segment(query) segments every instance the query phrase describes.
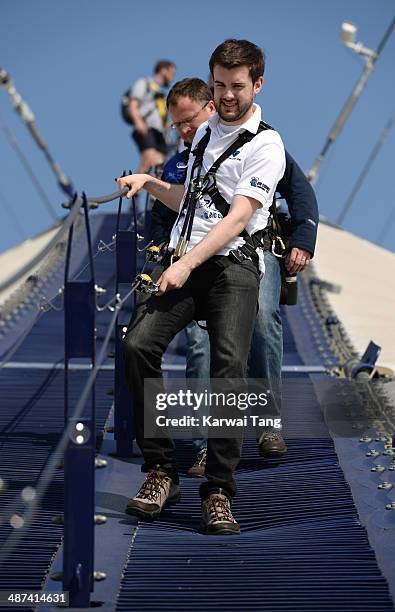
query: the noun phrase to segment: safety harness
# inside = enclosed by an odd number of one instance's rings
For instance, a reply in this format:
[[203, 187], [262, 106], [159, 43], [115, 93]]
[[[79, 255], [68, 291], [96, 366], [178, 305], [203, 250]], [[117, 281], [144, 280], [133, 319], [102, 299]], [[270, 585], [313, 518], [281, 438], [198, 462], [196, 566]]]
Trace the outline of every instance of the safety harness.
[[[145, 95], [150, 97], [150, 100], [155, 101], [155, 107], [148, 111], [142, 118], [146, 120], [156, 109], [159, 113], [164, 127], [166, 127], [167, 119], [166, 98], [164, 93], [156, 82], [146, 78], [146, 90]], [[121, 114], [124, 121], [131, 125], [135, 125], [129, 111], [129, 105], [132, 98], [132, 88], [129, 88], [123, 95], [121, 99]]]
[[[261, 121], [256, 134], [246, 131], [240, 133], [236, 139], [220, 156], [201, 179], [201, 171], [203, 163], [203, 156], [210, 139], [211, 131], [209, 126], [205, 133], [192, 152], [195, 157], [192, 167], [190, 180], [187, 193], [177, 221], [185, 212], [185, 218], [177, 245], [172, 258], [173, 263], [186, 253], [192, 230], [193, 221], [198, 200], [204, 194], [208, 194], [215, 207], [224, 217], [229, 213], [230, 205], [219, 192], [216, 181], [216, 174], [221, 164], [245, 144], [250, 141], [261, 131], [274, 129], [268, 124]], [[257, 249], [260, 248], [265, 251], [272, 249], [275, 255], [274, 245], [279, 239], [275, 228], [279, 225], [272, 220], [276, 218], [276, 209], [274, 198], [270, 210], [270, 215], [267, 226], [251, 235], [245, 229], [238, 235], [244, 239], [244, 244], [237, 248], [230, 251], [229, 256], [235, 261], [240, 263], [246, 259], [252, 259], [256, 264], [258, 261]]]

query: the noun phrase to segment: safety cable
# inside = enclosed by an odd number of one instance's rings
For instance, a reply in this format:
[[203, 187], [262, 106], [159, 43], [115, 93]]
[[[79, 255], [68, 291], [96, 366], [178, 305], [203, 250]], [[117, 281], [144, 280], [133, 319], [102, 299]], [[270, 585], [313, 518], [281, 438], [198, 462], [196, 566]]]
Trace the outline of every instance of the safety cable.
[[6, 354], [0, 362], [0, 371], [1, 371], [18, 349], [32, 329], [42, 316], [42, 315], [51, 310], [60, 311], [63, 309], [63, 305], [60, 307], [54, 306], [53, 301], [58, 297], [63, 295], [63, 286], [50, 298], [48, 298], [44, 295], [40, 296], [40, 300], [36, 305], [38, 308], [38, 312], [32, 320], [27, 328], [16, 342], [16, 343], [12, 345]]
[[[72, 209], [57, 233], [42, 251], [12, 277], [0, 285], [0, 292], [16, 282], [33, 267], [43, 259], [60, 241], [60, 239], [73, 223], [81, 208], [83, 203], [83, 198], [75, 197]], [[22, 335], [12, 347], [8, 351], [0, 362], [0, 371], [4, 368], [18, 349], [37, 322], [46, 311], [43, 302], [47, 304], [52, 303], [63, 289], [61, 286], [56, 294], [49, 298], [42, 296], [38, 305], [39, 311]], [[127, 187], [113, 194], [99, 198], [107, 202], [114, 198], [123, 197], [127, 191]], [[96, 258], [98, 254], [109, 247], [109, 245], [115, 244], [115, 240], [104, 248], [102, 240], [98, 245], [98, 249], [92, 260]], [[86, 269], [90, 265], [89, 261], [72, 280], [76, 280]]]
[[114, 250], [115, 249], [110, 247], [115, 247], [116, 243], [116, 240], [114, 236], [113, 239], [110, 243], [106, 243], [102, 240], [99, 240], [98, 246], [97, 247], [97, 251], [96, 255], [100, 252], [113, 252]]
[[[68, 216], [64, 220], [58, 231], [55, 235], [40, 253], [39, 253], [10, 278], [0, 284], [0, 292], [3, 291], [18, 281], [42, 260], [60, 241], [60, 240], [65, 233], [71, 226], [76, 218], [83, 204], [83, 199], [80, 197], [75, 197], [70, 204], [71, 210]], [[99, 198], [104, 202], [108, 202], [119, 197], [123, 197], [127, 192], [128, 188], [124, 188], [107, 196]], [[95, 201], [94, 199], [88, 197], [87, 202]]]
[[353, 188], [336, 219], [335, 224], [342, 226], [345, 218], [349, 211], [369, 172], [373, 165], [378, 154], [395, 122], [395, 113], [393, 113], [380, 134], [379, 139], [378, 139], [369, 155], [368, 159], [365, 164], [355, 183]]
[[142, 252], [146, 251], [148, 248], [154, 244], [155, 243], [151, 240], [145, 245], [141, 248], [138, 248], [137, 246], [137, 250], [139, 253]]
[[102, 312], [108, 309], [112, 311], [114, 311], [114, 308], [112, 308], [112, 304], [118, 299], [119, 294], [117, 292], [106, 304], [101, 306], [96, 302], [96, 309], [98, 312]]
[[54, 247], [58, 244], [65, 233], [71, 226], [74, 222], [82, 206], [83, 202], [82, 198], [76, 198], [72, 209], [69, 215], [65, 219], [57, 232], [46, 246], [31, 260], [27, 263], [11, 277], [0, 284], [0, 292], [6, 289], [17, 282], [33, 268], [41, 262]]
[[14, 209], [8, 200], [2, 192], [0, 192], [0, 200], [3, 204], [6, 211], [13, 223], [17, 232], [22, 240], [25, 241], [28, 237], [23, 226], [20, 223]]
[[[9, 515], [19, 527], [10, 533], [0, 550], [0, 567], [5, 563], [32, 522], [43, 498], [51, 482], [66, 449], [71, 433], [71, 427], [66, 427], [37, 484], [32, 490], [31, 500], [22, 500], [29, 504], [26, 512], [15, 514], [21, 503], [21, 495], [16, 495], [13, 501], [7, 507], [7, 515], [3, 511], [0, 517], [0, 524], [5, 521], [9, 521]], [[84, 407], [96, 378], [98, 372], [102, 364], [107, 357], [107, 350], [119, 313], [123, 305], [136, 289], [138, 283], [134, 283], [131, 290], [121, 299], [118, 293], [114, 312], [109, 325], [98, 357], [81, 394], [75, 410], [69, 418], [70, 423], [76, 421], [82, 414]]]
[[321, 150], [314, 160], [310, 169], [307, 173], [308, 180], [314, 185], [317, 181], [318, 175], [322, 164], [325, 159], [328, 152], [336, 140], [360, 96], [369, 78], [372, 73], [376, 63], [395, 27], [395, 18], [392, 19], [375, 51], [371, 52], [367, 58], [362, 74], [343, 106], [333, 125]]
[[40, 198], [47, 210], [53, 221], [57, 221], [59, 217], [53, 205], [27, 159], [17, 141], [11, 129], [0, 121], [0, 125], [10, 145], [15, 152], [34, 186]]
[[[15, 514], [14, 510], [20, 508], [21, 500], [20, 494], [7, 507], [7, 516], [11, 516], [11, 524], [15, 530], [10, 534], [0, 552], [0, 566], [4, 563], [15, 548], [34, 518], [37, 509], [46, 492], [68, 443], [70, 432], [69, 427], [66, 427], [56, 447], [35, 488], [32, 488], [33, 493], [27, 501], [22, 495], [22, 501], [30, 505], [25, 513]], [[115, 303], [111, 320], [99, 354], [81, 394], [74, 413], [70, 417], [70, 423], [81, 417], [85, 404], [96, 378], [98, 372], [107, 355], [108, 346], [121, 309], [130, 296], [136, 291], [139, 284], [137, 280], [130, 290], [122, 299], [118, 292], [110, 302]], [[56, 308], [51, 301], [57, 297], [49, 299], [45, 298], [45, 303], [40, 305], [40, 310], [35, 317], [34, 321], [24, 333], [17, 343], [6, 356], [6, 362], [14, 354], [33, 326], [47, 310], [46, 305]], [[72, 210], [67, 219], [74, 220], [82, 205], [84, 200], [75, 197]], [[125, 189], [115, 193], [115, 197], [124, 197]], [[4, 521], [4, 510], [0, 518], [0, 524]], [[112, 197], [106, 196], [100, 199], [109, 201]], [[89, 265], [93, 264], [92, 252]], [[96, 255], [100, 252], [99, 248]]]
[[57, 179], [59, 185], [63, 192], [67, 194], [72, 199], [75, 194], [75, 190], [70, 179], [63, 173], [60, 167], [50, 153], [46, 144], [35, 124], [35, 117], [29, 106], [16, 89], [9, 73], [5, 70], [0, 68], [0, 84], [7, 92], [16, 111], [29, 130], [33, 138], [38, 146], [42, 151]]
[[[34, 326], [40, 319], [42, 315], [51, 310], [61, 311], [63, 308], [63, 304], [59, 308], [52, 303], [59, 295], [63, 295], [64, 285], [58, 289], [58, 292], [48, 299], [44, 294], [36, 304], [36, 306], [40, 309], [27, 328], [16, 342], [8, 351], [0, 362], [0, 372], [10, 360], [19, 348]], [[98, 244], [97, 251], [93, 256], [93, 261], [101, 253], [106, 251], [113, 252], [111, 248], [117, 242], [114, 240], [107, 244], [100, 240]], [[103, 306], [99, 306], [96, 302], [96, 307], [97, 311], [101, 312], [107, 309], [114, 310], [110, 308], [116, 299], [116, 295]], [[90, 265], [89, 261], [73, 278], [72, 280], [77, 280]], [[145, 267], [145, 263], [142, 270], [143, 273]]]
[[[115, 251], [111, 247], [116, 244], [116, 240], [114, 239], [109, 243], [104, 243], [104, 241], [100, 240], [98, 244], [96, 253], [92, 256], [94, 261], [98, 255], [104, 252], [111, 252]], [[89, 260], [86, 265], [75, 275], [73, 276], [72, 280], [74, 281], [78, 279], [85, 271], [90, 265], [90, 264]]]
[[21, 345], [34, 326], [45, 312], [40, 310], [35, 316], [27, 328], [16, 342], [8, 351], [0, 363], [0, 372], [9, 361]]
[[[53, 298], [47, 298], [44, 294], [41, 298], [40, 310], [43, 310], [44, 312], [48, 312], [52, 310], [59, 312], [64, 309], [64, 287], [61, 287]], [[60, 296], [61, 298], [61, 306], [54, 306], [53, 301]]]
[[383, 246], [383, 244], [384, 240], [388, 233], [392, 228], [392, 226], [395, 220], [395, 206], [394, 206], [391, 211], [377, 237], [376, 242], [378, 245]]
[[[59, 307], [54, 305], [53, 303], [61, 294], [63, 297], [64, 286], [60, 286], [58, 290], [52, 297], [48, 298], [44, 295], [41, 295], [39, 300], [35, 304], [39, 309], [39, 316], [34, 318], [20, 338], [17, 341], [9, 350], [9, 351], [0, 362], [0, 371], [6, 365], [34, 326], [45, 312], [52, 310], [59, 311], [63, 310], [63, 304]], [[97, 248], [97, 252], [93, 255], [94, 260], [99, 254], [108, 250], [111, 252], [114, 250], [109, 248], [115, 241], [106, 245], [103, 241], [100, 241]], [[77, 280], [90, 264], [89, 261], [73, 278], [72, 280]]]

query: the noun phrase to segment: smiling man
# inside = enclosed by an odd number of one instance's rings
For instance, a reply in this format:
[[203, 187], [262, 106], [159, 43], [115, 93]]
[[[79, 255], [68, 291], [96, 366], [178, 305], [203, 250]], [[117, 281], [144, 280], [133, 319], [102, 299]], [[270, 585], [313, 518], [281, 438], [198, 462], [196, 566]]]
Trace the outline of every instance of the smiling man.
[[[277, 185], [285, 170], [285, 155], [280, 135], [261, 121], [261, 108], [253, 102], [263, 85], [264, 59], [261, 49], [249, 41], [230, 39], [218, 46], [209, 62], [214, 84], [214, 101], [217, 112], [196, 131], [189, 160], [185, 186], [166, 183], [143, 173], [118, 179], [120, 187], [129, 185], [128, 198], [143, 188], [179, 214], [171, 234], [170, 247], [174, 249], [175, 258], [159, 279], [159, 293], [139, 305], [124, 340], [124, 348], [128, 383], [135, 399], [136, 437], [143, 454], [148, 475], [139, 492], [128, 504], [127, 512], [151, 519], [158, 515], [164, 506], [177, 500], [180, 490], [174, 455], [174, 444], [171, 438], [149, 439], [144, 437], [144, 379], [161, 377], [161, 357], [176, 333], [197, 317], [206, 319], [211, 347], [211, 377], [231, 380], [246, 378], [247, 361], [256, 314], [259, 286], [259, 274], [264, 271], [263, 252], [256, 253], [269, 218], [269, 210]], [[234, 472], [240, 458], [241, 438], [208, 439], [206, 480], [201, 486], [203, 530], [209, 534], [238, 534], [240, 529], [231, 512], [231, 500], [236, 491]], [[208, 175], [214, 176], [214, 182], [204, 182], [203, 188], [197, 179]], [[247, 244], [250, 256], [242, 257]], [[190, 197], [195, 188], [196, 195], [197, 201]]]
[[[273, 398], [270, 417], [278, 419], [281, 415], [281, 373], [283, 349], [282, 322], [280, 311], [281, 275], [281, 260], [269, 251], [264, 251], [265, 273], [260, 283], [259, 296], [259, 308], [255, 324], [248, 364], [248, 370], [250, 378], [266, 380]], [[288, 228], [289, 251], [284, 263], [290, 273], [302, 271], [309, 263], [315, 248], [318, 220], [318, 208], [314, 192], [305, 175], [291, 155], [285, 150], [286, 164], [285, 172], [276, 189], [280, 196], [286, 200], [288, 213], [280, 209], [277, 213], [281, 228]], [[166, 163], [162, 179], [171, 183], [184, 184], [191, 145], [198, 128], [215, 113], [213, 94], [207, 83], [197, 78], [188, 78], [176, 83], [168, 93], [167, 104], [173, 127], [183, 141], [185, 148], [177, 153]], [[186, 378], [206, 381], [210, 375], [210, 347], [208, 334], [195, 321], [186, 327], [187, 344], [186, 363]], [[156, 199], [153, 208], [150, 240], [156, 245], [167, 244], [178, 214]], [[260, 454], [264, 456], [277, 456], [286, 452], [286, 446], [279, 428], [268, 427], [260, 429], [257, 433]], [[189, 476], [204, 477], [206, 462], [206, 445], [204, 439], [193, 439], [197, 454], [194, 464], [188, 470]]]

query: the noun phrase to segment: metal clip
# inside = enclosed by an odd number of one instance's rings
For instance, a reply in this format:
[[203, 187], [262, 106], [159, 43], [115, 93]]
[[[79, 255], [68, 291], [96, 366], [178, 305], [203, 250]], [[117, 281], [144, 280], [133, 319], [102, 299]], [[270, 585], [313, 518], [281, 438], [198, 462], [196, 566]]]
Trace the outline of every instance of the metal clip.
[[[272, 254], [276, 257], [281, 258], [283, 257], [283, 254], [286, 250], [285, 244], [280, 236], [277, 235], [273, 238], [271, 250]], [[281, 249], [281, 253], [276, 252], [276, 243], [278, 243], [279, 244]]]
[[159, 289], [159, 285], [155, 283], [152, 279], [148, 274], [143, 273], [136, 276], [135, 283], [135, 289], [137, 292], [151, 294], [156, 293]]
[[146, 249], [146, 261], [149, 262], [154, 263], [158, 263], [161, 259], [162, 258], [161, 251], [160, 247], [153, 245]]

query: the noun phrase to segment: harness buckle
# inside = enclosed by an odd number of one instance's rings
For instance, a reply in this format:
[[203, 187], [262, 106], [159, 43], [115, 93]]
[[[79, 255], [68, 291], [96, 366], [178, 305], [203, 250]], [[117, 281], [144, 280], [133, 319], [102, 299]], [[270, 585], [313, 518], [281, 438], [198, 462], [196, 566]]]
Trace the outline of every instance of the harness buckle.
[[191, 180], [191, 184], [190, 195], [192, 195], [192, 194], [196, 197], [195, 193], [199, 196], [202, 191], [203, 186], [203, 182], [201, 178], [200, 177], [196, 177], [192, 179]]
[[230, 257], [237, 262], [235, 263], [241, 263], [246, 260], [251, 258], [245, 254], [239, 247], [238, 249], [234, 249], [229, 252], [229, 257]]

